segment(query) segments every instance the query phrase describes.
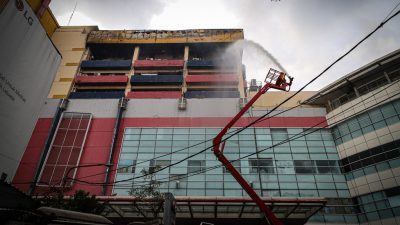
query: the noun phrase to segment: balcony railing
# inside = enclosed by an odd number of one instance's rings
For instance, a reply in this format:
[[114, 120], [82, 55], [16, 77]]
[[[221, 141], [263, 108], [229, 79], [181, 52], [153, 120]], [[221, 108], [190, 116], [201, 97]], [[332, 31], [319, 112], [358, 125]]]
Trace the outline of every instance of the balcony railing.
[[183, 81], [183, 76], [181, 75], [135, 75], [131, 77], [131, 81], [130, 81], [132, 86], [161, 85], [181, 85]]
[[212, 69], [227, 70], [231, 71], [236, 69], [237, 67], [237, 65], [233, 63], [236, 61], [224, 61], [204, 60], [188, 60], [186, 66], [187, 64], [187, 69], [193, 69], [208, 70]]
[[216, 63], [211, 60], [188, 60], [187, 63], [187, 68], [190, 69], [209, 69], [216, 68], [219, 66]]
[[81, 69], [84, 70], [130, 70], [131, 68], [131, 64], [132, 64], [131, 60], [86, 60], [81, 62]]
[[71, 92], [71, 93], [69, 97], [71, 99], [114, 99], [121, 98], [125, 96], [125, 92], [123, 91], [87, 91], [83, 92]]
[[183, 69], [184, 64], [184, 60], [136, 60], [134, 63], [134, 68], [138, 70], [158, 69]]
[[80, 75], [75, 77], [75, 84], [80, 85], [126, 85], [129, 79], [127, 76], [122, 76], [124, 75], [118, 76], [114, 75], [100, 76], [82, 76]]
[[207, 91], [187, 91], [184, 96], [186, 97], [184, 98], [238, 98], [240, 97], [240, 93], [237, 91], [209, 91], [205, 90]]
[[181, 97], [182, 95], [183, 94], [179, 91], [136, 91], [134, 92], [129, 92], [127, 96], [127, 98], [136, 99], [162, 99], [160, 98], [167, 99], [177, 99]]

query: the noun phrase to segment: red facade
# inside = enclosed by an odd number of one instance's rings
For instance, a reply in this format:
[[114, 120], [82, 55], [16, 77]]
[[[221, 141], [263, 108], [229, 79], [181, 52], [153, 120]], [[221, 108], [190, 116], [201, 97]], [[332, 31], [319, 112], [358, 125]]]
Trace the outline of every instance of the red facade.
[[[200, 117], [198, 118], [182, 117], [180, 118], [123, 118], [119, 131], [113, 159], [113, 166], [111, 167], [110, 182], [114, 181], [118, 160], [120, 154], [124, 129], [130, 127], [223, 127], [232, 118], [224, 117]], [[94, 118], [91, 123], [80, 161], [79, 166], [99, 164], [106, 164], [108, 160], [115, 122], [115, 118]], [[46, 138], [52, 122], [52, 118], [43, 118], [38, 120], [35, 128], [12, 183], [17, 187], [23, 191], [27, 191], [29, 187], [29, 183], [33, 180], [35, 169], [40, 159], [40, 156], [45, 144]], [[102, 195], [102, 185], [104, 181], [106, 168], [105, 166], [91, 166], [79, 168], [75, 178], [83, 182], [78, 181], [73, 184], [72, 189], [65, 190], [67, 195], [72, 194], [77, 190], [82, 189], [96, 195]], [[255, 124], [254, 127], [312, 127], [318, 124], [316, 127], [326, 127], [327, 123], [324, 117], [273, 117]], [[242, 118], [233, 126], [238, 127], [243, 127], [257, 118]], [[39, 187], [35, 190], [39, 193], [48, 192], [50, 187]], [[107, 195], [111, 195], [112, 189], [110, 185], [107, 190]], [[97, 185], [85, 184], [84, 182], [98, 183]]]
[[134, 63], [134, 68], [137, 69], [179, 69], [183, 69], [184, 64], [184, 60], [136, 60]]

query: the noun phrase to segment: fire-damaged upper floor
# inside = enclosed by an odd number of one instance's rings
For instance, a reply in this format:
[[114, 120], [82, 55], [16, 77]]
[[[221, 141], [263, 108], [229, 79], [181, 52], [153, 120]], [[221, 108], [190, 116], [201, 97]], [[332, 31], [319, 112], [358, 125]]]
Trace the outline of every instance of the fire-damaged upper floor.
[[73, 77], [73, 84], [68, 98], [86, 99], [91, 98], [182, 98], [235, 98], [244, 97], [246, 90], [245, 71], [241, 62], [242, 52], [240, 45], [235, 45], [236, 41], [243, 39], [243, 31], [239, 29], [215, 29], [211, 30], [151, 31], [134, 30], [130, 31], [103, 31], [93, 30], [88, 33], [84, 51]]

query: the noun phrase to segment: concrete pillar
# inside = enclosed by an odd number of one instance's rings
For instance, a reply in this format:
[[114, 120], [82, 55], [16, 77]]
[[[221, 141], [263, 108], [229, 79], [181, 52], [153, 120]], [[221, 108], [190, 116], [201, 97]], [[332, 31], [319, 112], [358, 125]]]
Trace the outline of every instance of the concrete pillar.
[[185, 60], [184, 64], [183, 73], [183, 78], [184, 80], [182, 86], [182, 96], [183, 94], [183, 93], [187, 91], [186, 80], [186, 78], [188, 74], [187, 66], [187, 62], [189, 58], [189, 46], [185, 46], [184, 51], [184, 62]]
[[357, 88], [355, 87], [353, 87], [353, 89], [357, 98], [361, 96], [360, 95]]
[[129, 79], [128, 78], [128, 83], [125, 89], [125, 96], [127, 96], [128, 92], [132, 91], [131, 90], [131, 86], [130, 81], [131, 77], [134, 73], [134, 69], [133, 64], [134, 66], [134, 61], [137, 60], [139, 56], [140, 48], [139, 46], [135, 46], [134, 53], [132, 59], [132, 67], [128, 74], [127, 75]]
[[391, 83], [392, 82], [389, 76], [386, 71], [384, 71], [384, 75], [388, 82], [389, 83]]

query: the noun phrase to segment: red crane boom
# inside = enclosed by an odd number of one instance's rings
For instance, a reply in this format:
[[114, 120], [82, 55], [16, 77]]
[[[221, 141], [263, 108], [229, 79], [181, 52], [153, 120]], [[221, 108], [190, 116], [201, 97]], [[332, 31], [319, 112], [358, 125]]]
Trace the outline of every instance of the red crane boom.
[[[285, 73], [275, 70], [271, 68], [269, 71], [265, 80], [266, 83], [257, 93], [240, 111], [221, 131], [213, 140], [213, 145], [214, 153], [218, 159], [226, 168], [248, 194], [255, 202], [263, 213], [268, 221], [272, 225], [284, 225], [274, 214], [270, 208], [266, 206], [262, 200], [254, 190], [241, 175], [230, 162], [223, 154], [225, 143], [222, 139], [227, 132], [242, 116], [254, 103], [261, 95], [265, 93], [271, 88], [285, 91], [289, 91], [292, 84], [293, 78], [289, 76]], [[286, 82], [286, 77], [289, 78], [289, 82]]]

